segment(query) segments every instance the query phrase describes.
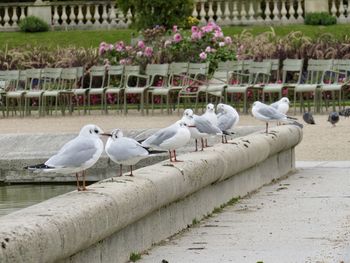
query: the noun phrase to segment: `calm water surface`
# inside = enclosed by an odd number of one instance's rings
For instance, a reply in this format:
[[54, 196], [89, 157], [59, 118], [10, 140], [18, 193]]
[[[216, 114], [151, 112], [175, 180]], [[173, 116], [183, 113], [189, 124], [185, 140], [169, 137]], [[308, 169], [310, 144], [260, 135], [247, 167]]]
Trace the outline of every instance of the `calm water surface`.
[[76, 189], [75, 185], [37, 185], [0, 185], [0, 216], [2, 216], [26, 207], [30, 206], [48, 199], [53, 197], [59, 195], [72, 191]]

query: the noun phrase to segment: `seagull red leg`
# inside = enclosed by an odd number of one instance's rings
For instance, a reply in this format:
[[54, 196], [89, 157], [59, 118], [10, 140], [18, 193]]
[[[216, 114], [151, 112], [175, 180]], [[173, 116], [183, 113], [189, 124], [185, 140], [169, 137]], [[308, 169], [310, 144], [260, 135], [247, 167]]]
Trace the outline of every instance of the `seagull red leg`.
[[132, 164], [131, 166], [130, 164], [130, 175], [128, 176], [133, 176]]
[[86, 186], [85, 177], [86, 173], [84, 169], [82, 173], [83, 179], [83, 186], [82, 191], [86, 191], [87, 190]]
[[119, 176], [122, 176], [123, 172], [122, 174], [122, 164], [120, 164], [119, 172]]
[[79, 180], [79, 174], [77, 173], [75, 174], [76, 176], [77, 190], [80, 191], [81, 191]]

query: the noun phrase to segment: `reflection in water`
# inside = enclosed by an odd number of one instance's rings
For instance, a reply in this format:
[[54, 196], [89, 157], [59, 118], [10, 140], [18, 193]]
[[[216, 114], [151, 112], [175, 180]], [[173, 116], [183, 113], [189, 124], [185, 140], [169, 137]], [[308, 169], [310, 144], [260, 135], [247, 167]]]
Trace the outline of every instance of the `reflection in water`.
[[76, 189], [76, 185], [0, 185], [0, 216], [2, 216], [26, 207], [30, 206], [48, 199], [58, 195], [66, 193], [72, 191]]

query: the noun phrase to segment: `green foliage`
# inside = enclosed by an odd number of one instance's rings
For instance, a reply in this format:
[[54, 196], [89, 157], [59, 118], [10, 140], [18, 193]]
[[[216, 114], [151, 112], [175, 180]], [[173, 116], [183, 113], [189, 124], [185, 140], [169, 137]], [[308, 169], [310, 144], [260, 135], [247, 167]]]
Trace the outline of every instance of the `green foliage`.
[[337, 23], [336, 17], [333, 16], [326, 12], [317, 12], [313, 13], [310, 13], [306, 14], [304, 22], [307, 25], [332, 25]]
[[130, 254], [129, 260], [133, 262], [135, 262], [141, 259], [141, 254], [140, 253], [136, 253], [134, 252]]
[[49, 25], [41, 19], [34, 16], [29, 16], [25, 18], [20, 20], [19, 25], [20, 30], [23, 32], [45, 32], [49, 30]]
[[152, 28], [156, 26], [163, 26], [168, 29], [174, 25], [178, 25], [183, 26], [186, 21], [187, 17], [191, 15], [193, 4], [192, 0], [132, 0], [128, 1], [122, 0], [117, 0], [118, 6], [126, 13], [130, 8], [132, 13], [134, 14], [133, 26], [134, 26], [138, 29]]

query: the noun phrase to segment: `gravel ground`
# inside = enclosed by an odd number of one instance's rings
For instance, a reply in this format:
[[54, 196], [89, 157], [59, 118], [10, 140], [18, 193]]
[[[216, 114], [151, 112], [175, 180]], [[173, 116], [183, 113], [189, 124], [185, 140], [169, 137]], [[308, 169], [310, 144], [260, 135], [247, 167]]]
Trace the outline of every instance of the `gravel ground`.
[[[94, 111], [92, 115], [70, 116], [59, 117], [51, 116], [43, 118], [34, 117], [18, 118], [20, 117], [0, 118], [0, 133], [68, 133], [77, 133], [83, 125], [91, 123], [97, 124], [106, 131], [116, 128], [127, 129], [136, 129], [161, 128], [169, 125], [180, 118], [177, 114], [169, 115], [157, 113], [153, 116], [142, 116], [137, 112], [131, 112], [128, 116], [112, 114], [106, 115], [101, 115], [99, 111]], [[296, 159], [305, 161], [340, 160], [349, 160], [348, 154], [350, 147], [350, 134], [349, 130], [350, 124], [350, 119], [342, 118], [334, 128], [327, 120], [327, 115], [315, 115], [316, 125], [304, 125], [304, 137], [302, 142], [296, 147]], [[239, 126], [244, 126], [261, 125], [264, 129], [264, 123], [256, 120], [251, 115], [242, 115], [240, 118]], [[305, 124], [300, 116], [296, 116], [300, 122]]]

